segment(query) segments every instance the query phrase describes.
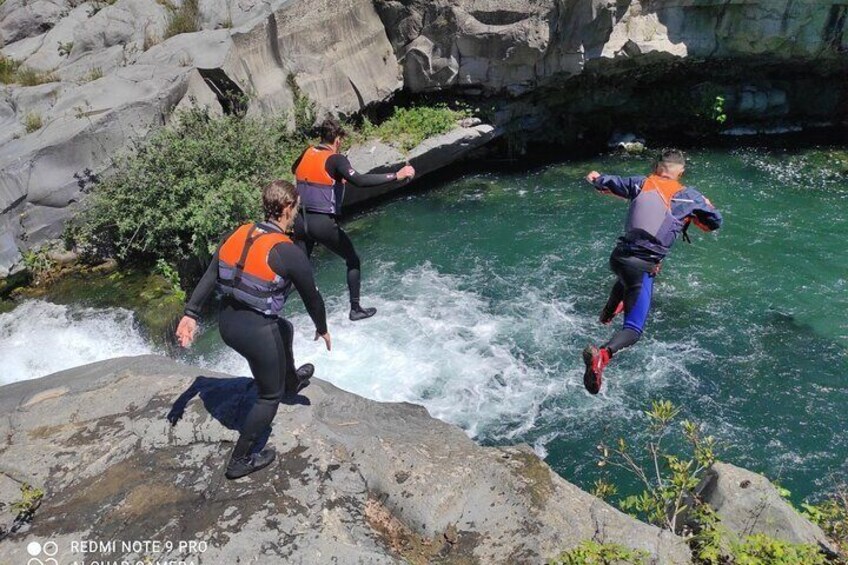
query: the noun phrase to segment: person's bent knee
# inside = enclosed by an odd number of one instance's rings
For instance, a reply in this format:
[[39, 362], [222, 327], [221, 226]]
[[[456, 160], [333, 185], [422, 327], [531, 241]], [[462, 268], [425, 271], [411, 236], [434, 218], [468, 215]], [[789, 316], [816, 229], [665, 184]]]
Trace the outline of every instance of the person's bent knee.
[[278, 404], [282, 400], [283, 396], [283, 389], [281, 388], [272, 392], [261, 394], [257, 400], [257, 403], [266, 404]]

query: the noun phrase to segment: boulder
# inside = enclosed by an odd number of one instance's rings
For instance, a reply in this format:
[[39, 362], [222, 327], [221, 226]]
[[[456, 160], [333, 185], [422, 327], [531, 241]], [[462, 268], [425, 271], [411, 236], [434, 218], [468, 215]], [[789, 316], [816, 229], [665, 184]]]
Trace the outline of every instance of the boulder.
[[[98, 175], [108, 173], [130, 140], [142, 137], [151, 127], [162, 124], [173, 108], [183, 97], [187, 88], [188, 70], [136, 65], [119, 69], [109, 76], [71, 88], [58, 88], [54, 97], [50, 95], [56, 85], [44, 85], [17, 90], [18, 94], [32, 90], [37, 93], [31, 106], [18, 105], [15, 119], [22, 121], [31, 108], [38, 108], [43, 125], [40, 129], [0, 146], [0, 210], [4, 211], [3, 233], [17, 241], [28, 239], [31, 244], [61, 235], [63, 221], [68, 218], [83, 192]], [[0, 276], [6, 276], [20, 259], [19, 250], [4, 243], [0, 247]]]
[[[0, 561], [18, 562], [29, 542], [55, 541], [60, 564], [78, 559], [191, 559], [204, 563], [236, 563], [248, 557], [255, 562], [326, 563], [481, 562], [488, 563], [541, 563], [586, 539], [617, 543], [650, 552], [652, 564], [690, 563], [689, 551], [683, 539], [632, 519], [559, 477], [525, 445], [505, 448], [478, 446], [456, 427], [431, 418], [423, 407], [405, 403], [378, 403], [350, 394], [316, 378], [298, 397], [283, 400], [268, 443], [280, 454], [269, 468], [236, 482], [223, 479], [223, 468], [245, 411], [257, 397], [250, 378], [219, 374], [153, 356], [111, 360], [3, 387], [0, 408], [6, 416], [0, 423], [0, 476], [45, 489], [45, 498], [28, 530], [15, 534], [0, 545]], [[71, 541], [107, 542], [111, 540], [156, 540], [173, 543], [173, 549], [143, 550], [101, 548], [84, 555]], [[204, 542], [204, 549], [178, 549], [178, 543]], [[172, 428], [164, 417], [168, 413], [181, 420]]]
[[0, 5], [0, 44], [4, 45], [42, 34], [48, 31], [64, 17], [70, 9], [70, 3], [65, 0], [7, 0]]
[[[479, 124], [468, 127], [458, 126], [449, 132], [426, 140], [412, 150], [405, 156], [398, 149], [379, 141], [372, 141], [366, 144], [354, 147], [348, 152], [348, 157], [353, 167], [364, 173], [378, 173], [393, 172], [404, 166], [407, 162], [416, 168], [416, 179], [444, 167], [461, 159], [473, 150], [483, 146], [502, 133], [500, 129], [487, 124]], [[395, 190], [404, 184], [399, 182], [381, 186], [360, 188], [346, 191], [344, 204], [353, 204], [379, 196]]]
[[717, 462], [710, 469], [698, 489], [699, 496], [715, 510], [723, 526], [740, 536], [755, 534], [763, 534], [789, 542], [818, 545], [834, 555], [837, 549], [820, 528], [799, 514], [787, 501], [783, 499], [775, 486], [764, 476], [730, 464]]

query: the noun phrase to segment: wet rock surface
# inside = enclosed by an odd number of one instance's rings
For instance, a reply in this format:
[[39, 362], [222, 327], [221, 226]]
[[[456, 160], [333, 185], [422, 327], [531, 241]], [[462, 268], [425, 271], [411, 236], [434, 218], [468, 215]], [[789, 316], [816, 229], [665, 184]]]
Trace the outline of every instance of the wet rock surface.
[[[156, 540], [175, 544], [172, 550], [148, 553], [148, 557], [193, 559], [198, 563], [270, 562], [311, 563], [493, 562], [540, 563], [585, 539], [618, 543], [650, 552], [655, 563], [688, 563], [690, 554], [682, 539], [630, 518], [559, 477], [527, 447], [479, 447], [456, 427], [431, 418], [423, 407], [404, 403], [377, 403], [346, 392], [318, 379], [300, 395], [281, 404], [269, 442], [280, 454], [270, 467], [238, 482], [225, 480], [222, 471], [244, 411], [257, 396], [250, 379], [213, 373], [151, 355], [107, 361], [3, 387], [0, 404], [4, 418], [0, 424], [0, 493], [12, 493], [14, 483], [28, 482], [47, 492], [31, 526], [0, 544], [0, 560], [18, 562], [30, 541], [57, 543], [60, 564], [81, 557], [71, 542]], [[88, 558], [146, 557], [139, 553], [109, 548]], [[178, 542], [206, 542], [203, 550], [178, 549]], [[183, 418], [172, 428], [165, 417], [172, 409]]]

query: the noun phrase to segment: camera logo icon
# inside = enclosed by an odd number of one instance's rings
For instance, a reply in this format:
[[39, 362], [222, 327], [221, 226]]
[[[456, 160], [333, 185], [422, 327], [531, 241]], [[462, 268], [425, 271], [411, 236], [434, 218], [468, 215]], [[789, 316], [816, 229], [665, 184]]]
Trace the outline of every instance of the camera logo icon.
[[54, 557], [58, 552], [58, 545], [52, 540], [42, 544], [34, 540], [27, 545], [27, 553], [32, 557], [27, 561], [27, 565], [58, 565], [58, 561]]

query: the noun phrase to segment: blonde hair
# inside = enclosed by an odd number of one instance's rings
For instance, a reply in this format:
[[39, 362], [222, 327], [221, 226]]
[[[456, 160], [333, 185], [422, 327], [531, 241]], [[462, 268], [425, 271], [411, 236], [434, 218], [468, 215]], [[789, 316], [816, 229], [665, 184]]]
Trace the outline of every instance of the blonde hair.
[[685, 155], [682, 151], [675, 149], [665, 149], [655, 164], [655, 172], [660, 173], [665, 173], [676, 178], [680, 176], [684, 172], [686, 164], [686, 159]]
[[298, 202], [298, 195], [294, 186], [289, 182], [285, 180], [275, 180], [263, 188], [262, 195], [263, 208], [266, 220], [275, 220], [281, 217], [284, 209]]

